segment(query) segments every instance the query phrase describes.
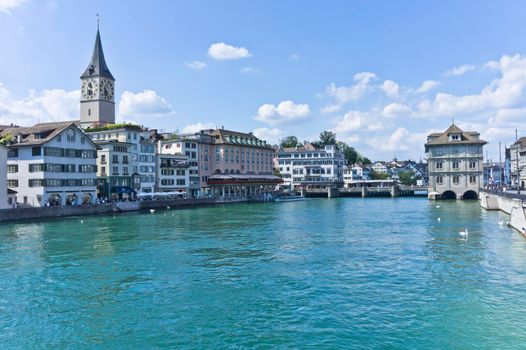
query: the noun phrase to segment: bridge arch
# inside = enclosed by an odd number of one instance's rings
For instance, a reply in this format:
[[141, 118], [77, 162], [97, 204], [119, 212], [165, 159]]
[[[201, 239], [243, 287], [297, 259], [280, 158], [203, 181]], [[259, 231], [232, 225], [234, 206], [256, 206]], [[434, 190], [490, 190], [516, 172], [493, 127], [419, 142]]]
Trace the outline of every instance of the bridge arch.
[[468, 200], [476, 200], [478, 199], [478, 195], [475, 191], [471, 190], [467, 190], [463, 195], [463, 199]]
[[457, 197], [456, 193], [454, 191], [450, 190], [446, 190], [446, 191], [442, 193], [441, 198], [442, 199], [447, 199], [445, 200], [452, 199], [456, 199]]

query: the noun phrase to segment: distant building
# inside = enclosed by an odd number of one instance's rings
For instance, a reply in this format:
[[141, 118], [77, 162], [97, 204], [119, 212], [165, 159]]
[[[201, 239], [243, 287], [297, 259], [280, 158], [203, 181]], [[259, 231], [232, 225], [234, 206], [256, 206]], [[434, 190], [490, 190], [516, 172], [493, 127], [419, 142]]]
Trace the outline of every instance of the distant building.
[[189, 186], [189, 172], [188, 170], [189, 166], [188, 159], [185, 155], [159, 154], [156, 178], [157, 179], [156, 192], [168, 192], [179, 193], [186, 196], [188, 194]]
[[487, 142], [480, 139], [478, 132], [465, 132], [453, 123], [444, 133], [433, 133], [428, 136], [425, 148], [428, 159], [429, 171], [429, 184], [430, 198], [457, 199], [474, 199], [478, 198], [479, 189], [482, 185], [483, 165], [483, 147]]
[[351, 167], [345, 166], [343, 170], [343, 179], [344, 187], [346, 188], [350, 187], [350, 185], [355, 183], [357, 181], [366, 180], [363, 176], [363, 171], [362, 167], [358, 166], [355, 166]]
[[64, 122], [60, 123], [46, 123], [38, 124], [32, 127], [12, 127], [1, 130], [0, 135], [5, 138], [8, 134], [11, 140], [8, 144], [9, 149], [7, 167], [8, 187], [17, 192], [16, 200], [19, 206], [37, 207], [49, 205], [70, 205], [86, 203], [93, 203], [96, 196], [97, 147], [85, 133], [74, 123]]
[[[506, 161], [509, 168], [508, 172], [510, 179], [510, 184], [516, 188], [518, 184], [524, 189], [526, 182], [526, 137], [520, 137], [516, 142], [506, 149]], [[519, 170], [517, 173], [517, 165]]]
[[9, 150], [7, 147], [0, 143], [0, 209], [4, 209], [8, 207], [8, 197], [7, 176], [7, 154]]
[[343, 171], [345, 163], [345, 159], [343, 153], [337, 149], [335, 145], [328, 145], [322, 148], [318, 148], [307, 142], [304, 146], [295, 148], [283, 148], [278, 150], [276, 156], [276, 162], [284, 182], [284, 186], [294, 189], [298, 189], [302, 186], [330, 186], [334, 185], [340, 187], [343, 185]]
[[388, 169], [386, 165], [382, 162], [375, 162], [371, 167], [372, 170], [377, 173], [382, 173], [386, 174], [388, 173]]

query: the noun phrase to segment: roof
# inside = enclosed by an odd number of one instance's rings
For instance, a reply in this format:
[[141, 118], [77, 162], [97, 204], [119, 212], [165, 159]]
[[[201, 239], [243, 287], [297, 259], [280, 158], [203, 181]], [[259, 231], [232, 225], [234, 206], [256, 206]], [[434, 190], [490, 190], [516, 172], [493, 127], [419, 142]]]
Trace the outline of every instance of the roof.
[[[474, 144], [483, 145], [487, 143], [487, 142], [479, 138], [479, 132], [468, 132], [464, 131], [457, 126], [453, 123], [445, 132], [441, 133], [433, 133], [428, 136], [428, 141], [425, 146], [445, 145], [454, 144]], [[460, 134], [460, 140], [456, 141], [451, 141], [448, 136], [452, 134]]]
[[81, 78], [96, 77], [103, 77], [115, 80], [108, 67], [105, 60], [102, 46], [100, 37], [100, 33], [98, 29], [97, 30], [96, 39], [91, 60], [88, 66], [84, 72], [81, 76]]
[[275, 184], [283, 182], [283, 178], [273, 175], [266, 175], [244, 174], [214, 174], [209, 176], [207, 180], [207, 184], [222, 184], [245, 183], [271, 183]]
[[268, 145], [265, 141], [258, 138], [251, 133], [245, 133], [234, 131], [228, 130], [222, 129], [215, 129], [205, 130], [205, 132], [215, 137], [215, 144], [226, 144], [246, 146], [261, 148], [273, 149], [271, 145]]
[[[37, 124], [31, 127], [12, 127], [4, 129], [0, 132], [0, 138], [8, 134], [12, 135], [14, 139], [12, 144], [9, 146], [35, 146], [44, 144], [60, 134], [69, 127], [73, 127], [83, 133], [81, 129], [73, 122], [68, 121], [66, 122], [58, 122]], [[86, 135], [86, 139], [97, 148], [99, 147]], [[20, 141], [17, 140], [20, 134]]]

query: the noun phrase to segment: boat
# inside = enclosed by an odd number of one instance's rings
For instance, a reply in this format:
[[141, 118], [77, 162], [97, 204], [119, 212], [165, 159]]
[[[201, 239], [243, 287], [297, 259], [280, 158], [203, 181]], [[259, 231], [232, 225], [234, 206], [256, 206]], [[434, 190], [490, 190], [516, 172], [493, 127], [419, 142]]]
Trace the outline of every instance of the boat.
[[306, 197], [299, 195], [293, 194], [291, 195], [282, 195], [275, 198], [275, 201], [278, 202], [298, 201], [306, 199], [304, 198]]

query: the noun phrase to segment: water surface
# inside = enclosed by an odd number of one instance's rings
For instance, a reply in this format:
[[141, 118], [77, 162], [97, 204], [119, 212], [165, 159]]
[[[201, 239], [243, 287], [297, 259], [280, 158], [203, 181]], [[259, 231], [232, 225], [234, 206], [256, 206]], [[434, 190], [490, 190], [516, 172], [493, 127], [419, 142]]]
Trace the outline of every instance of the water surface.
[[[477, 202], [431, 202], [421, 198], [375, 199], [342, 198], [338, 199], [316, 199], [299, 202], [220, 206], [196, 209], [156, 211], [153, 215], [148, 213], [78, 218], [0, 225], [0, 342], [3, 348], [231, 348], [480, 349], [524, 349], [526, 342], [526, 241], [515, 231], [498, 225], [499, 220], [509, 220], [504, 213], [483, 211]], [[457, 233], [467, 228], [469, 232], [467, 240]]]

